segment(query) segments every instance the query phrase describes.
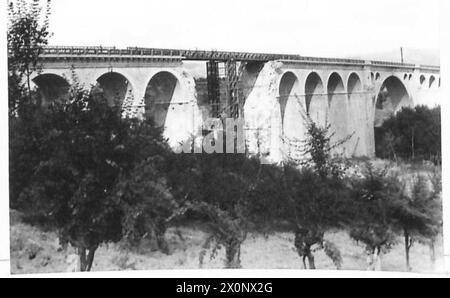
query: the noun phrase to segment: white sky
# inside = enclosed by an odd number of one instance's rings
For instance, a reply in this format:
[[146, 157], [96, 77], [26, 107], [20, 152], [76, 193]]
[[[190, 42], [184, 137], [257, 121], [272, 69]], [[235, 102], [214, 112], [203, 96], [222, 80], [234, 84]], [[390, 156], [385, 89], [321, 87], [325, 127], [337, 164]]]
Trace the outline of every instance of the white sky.
[[123, 47], [132, 46], [185, 48], [292, 53], [319, 56], [346, 56], [357, 53], [370, 53], [396, 49], [402, 46], [409, 48], [439, 49], [439, 0], [433, 0], [283, 0], [121, 0], [54, 0], [52, 8], [51, 28], [54, 33], [50, 44], [59, 45], [98, 45]]
[[439, 49], [439, 0], [333, 0], [175, 0], [54, 0], [52, 8], [51, 28], [54, 34], [50, 44], [61, 45], [97, 45], [125, 47], [131, 46], [189, 48], [290, 53], [319, 56], [346, 56], [356, 53], [369, 53], [397, 49], [401, 46], [412, 48]]
[[317, 56], [347, 56], [357, 53], [370, 53], [396, 49], [402, 46], [409, 48], [439, 49], [439, 0], [433, 0], [245, 0], [54, 0], [52, 7], [51, 28], [54, 33], [50, 43], [54, 45], [98, 45], [123, 47], [132, 46], [185, 48], [292, 53]]

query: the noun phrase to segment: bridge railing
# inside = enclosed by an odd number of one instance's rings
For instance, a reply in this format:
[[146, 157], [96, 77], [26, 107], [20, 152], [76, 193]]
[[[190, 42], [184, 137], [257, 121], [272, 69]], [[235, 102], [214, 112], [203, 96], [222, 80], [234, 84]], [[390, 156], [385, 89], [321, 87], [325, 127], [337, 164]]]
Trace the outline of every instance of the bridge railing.
[[413, 64], [412, 64], [397, 62], [379, 61], [371, 61], [372, 65], [382, 66], [386, 66], [391, 67], [393, 66], [405, 68], [413, 68], [417, 65]]
[[[360, 65], [364, 65], [366, 61], [362, 60], [354, 59], [335, 58], [315, 57], [301, 56], [297, 56], [299, 57], [295, 60], [301, 62], [318, 63], [328, 63], [345, 64]], [[293, 60], [291, 56], [287, 56], [279, 60]]]
[[167, 49], [128, 47], [125, 49], [118, 49], [114, 47], [78, 47], [56, 46], [44, 48], [44, 55], [127, 55], [150, 56], [181, 56], [187, 59], [200, 60], [234, 60], [253, 60], [258, 61], [281, 60], [291, 60], [317, 62], [328, 62], [343, 63], [364, 64], [363, 60], [348, 59], [330, 58], [310, 57], [298, 55], [268, 54], [270, 53], [254, 53], [238, 52], [216, 51], [189, 50]]
[[432, 65], [421, 65], [419, 66], [423, 69], [428, 69], [436, 71], [439, 71], [440, 70], [440, 66]]
[[[148, 48], [138, 47], [128, 47], [125, 49], [119, 49], [115, 47], [82, 47], [60, 46], [50, 46], [44, 48], [44, 55], [60, 56], [69, 55], [76, 55], [80, 56], [85, 55], [112, 56], [132, 56], [153, 57], [157, 56], [161, 57], [182, 57], [187, 60], [213, 60], [224, 61], [228, 60], [249, 61], [269, 61], [280, 60], [300, 62], [315, 63], [349, 64], [350, 65], [365, 65], [367, 61], [356, 59], [328, 58], [320, 57], [312, 57], [297, 55], [271, 54], [267, 53], [255, 53], [237, 52], [193, 50], [169, 49]], [[374, 66], [386, 67], [415, 68], [415, 64], [402, 63], [398, 62], [378, 61], [369, 61], [370, 64]], [[426, 65], [420, 65], [421, 68], [433, 70], [440, 70], [440, 66]]]

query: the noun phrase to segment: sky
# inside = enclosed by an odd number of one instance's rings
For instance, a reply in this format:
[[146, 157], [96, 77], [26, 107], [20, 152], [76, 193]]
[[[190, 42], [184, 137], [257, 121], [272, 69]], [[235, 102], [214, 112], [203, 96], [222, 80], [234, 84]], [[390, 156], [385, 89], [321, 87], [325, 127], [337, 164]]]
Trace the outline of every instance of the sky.
[[367, 53], [375, 53], [397, 49], [401, 47], [419, 49], [439, 50], [439, 0], [252, 0], [78, 0], [53, 0], [52, 8], [51, 29], [54, 34], [50, 41], [51, 45], [97, 45], [122, 47], [133, 46], [164, 48], [171, 48], [268, 52], [333, 57], [345, 57]]

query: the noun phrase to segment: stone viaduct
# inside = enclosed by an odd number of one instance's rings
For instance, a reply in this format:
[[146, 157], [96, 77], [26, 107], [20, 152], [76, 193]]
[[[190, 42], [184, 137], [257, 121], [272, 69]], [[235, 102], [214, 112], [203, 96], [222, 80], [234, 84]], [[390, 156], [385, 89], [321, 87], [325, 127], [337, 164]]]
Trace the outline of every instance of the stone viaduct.
[[[319, 58], [291, 55], [183, 50], [133, 48], [121, 49], [97, 47], [47, 47], [42, 57], [42, 70], [34, 75], [33, 81], [40, 92], [45, 103], [66, 96], [70, 82], [75, 78], [86, 87], [96, 86], [102, 89], [111, 103], [120, 102], [127, 117], [153, 117], [156, 124], [164, 128], [164, 133], [173, 147], [201, 131], [202, 123], [208, 118], [231, 117], [244, 119], [246, 143], [250, 152], [264, 155], [273, 162], [278, 162], [290, 157], [300, 158], [297, 145], [305, 136], [305, 116], [309, 115], [319, 125], [329, 125], [334, 133], [334, 141], [349, 139], [335, 151], [346, 156], [364, 156], [373, 157], [375, 153], [375, 127], [380, 125], [384, 119], [404, 107], [422, 104], [432, 106], [440, 103], [440, 68], [436, 66], [419, 65], [389, 62], [326, 58]], [[193, 75], [187, 65], [192, 61], [204, 64], [204, 76]]]

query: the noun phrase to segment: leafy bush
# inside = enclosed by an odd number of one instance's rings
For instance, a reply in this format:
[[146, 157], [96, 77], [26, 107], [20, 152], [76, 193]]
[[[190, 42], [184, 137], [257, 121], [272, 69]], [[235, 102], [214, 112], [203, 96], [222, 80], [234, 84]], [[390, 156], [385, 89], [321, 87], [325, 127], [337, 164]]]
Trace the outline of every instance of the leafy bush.
[[[53, 103], [48, 109], [42, 110], [44, 121], [34, 138], [38, 139], [38, 152], [48, 152], [35, 156], [37, 161], [30, 180], [19, 196], [19, 202], [28, 217], [43, 218], [58, 230], [62, 244], [70, 243], [79, 250], [81, 271], [90, 270], [96, 250], [100, 244], [107, 242], [116, 242], [122, 239], [123, 233], [139, 233], [139, 224], [135, 223], [131, 232], [130, 220], [142, 220], [131, 213], [145, 206], [144, 211], [150, 212], [142, 192], [150, 195], [152, 190], [159, 197], [164, 191], [164, 183], [155, 179], [153, 188], [135, 183], [144, 181], [142, 174], [149, 174], [150, 170], [143, 162], [150, 157], [164, 159], [164, 152], [168, 151], [168, 147], [162, 139], [161, 130], [153, 128], [149, 123], [121, 118], [121, 109], [117, 107], [110, 107], [102, 93], [89, 93], [75, 84], [71, 90], [69, 104]], [[156, 215], [165, 216], [162, 209], [152, 209], [148, 216]], [[125, 179], [133, 175], [133, 183]], [[122, 200], [124, 192], [127, 196], [126, 200]], [[135, 188], [131, 191], [127, 191], [131, 187]]]
[[[344, 168], [338, 160], [332, 157], [332, 151], [338, 144], [330, 144], [331, 136], [329, 132], [329, 126], [322, 128], [307, 118], [307, 137], [304, 143], [303, 150], [306, 158], [301, 161], [284, 165], [283, 185], [285, 190], [285, 197], [284, 204], [289, 207], [285, 216], [290, 222], [292, 228], [295, 232], [295, 245], [306, 269], [306, 258], [310, 269], [315, 269], [313, 245], [319, 249], [335, 247], [329, 243], [325, 245], [324, 235], [329, 230], [339, 228], [348, 220], [346, 211], [349, 193], [344, 177]], [[341, 266], [340, 254], [328, 252], [337, 266]], [[341, 140], [339, 144], [345, 141]], [[297, 164], [301, 165], [300, 169]]]
[[47, 0], [44, 12], [40, 0], [31, 0], [33, 1], [22, 0], [8, 1], [8, 28], [7, 32], [8, 52], [8, 65], [9, 115], [13, 117], [21, 113], [23, 106], [31, 103], [34, 98], [31, 93], [31, 75], [40, 69], [39, 60], [39, 56], [42, 54], [44, 46], [48, 45], [48, 39], [51, 34], [49, 30], [50, 5], [51, 1]]
[[415, 174], [412, 178], [410, 189], [394, 207], [393, 216], [396, 221], [399, 228], [403, 233], [405, 249], [406, 267], [408, 271], [412, 270], [410, 263], [410, 249], [415, 241], [419, 241], [423, 239], [431, 244], [442, 227], [442, 203], [440, 197], [441, 185], [439, 173], [437, 171], [430, 175], [429, 179], [425, 176], [421, 174]]
[[165, 240], [164, 235], [171, 220], [175, 219], [175, 213], [180, 212], [181, 214], [180, 206], [171, 193], [165, 181], [164, 177], [151, 160], [148, 160], [136, 166], [132, 171], [121, 176], [114, 191], [119, 204], [123, 211], [122, 229], [126, 239], [135, 244], [144, 238], [155, 238], [159, 248], [164, 254], [169, 254], [169, 248]]
[[375, 129], [376, 135], [376, 153], [378, 157], [388, 159], [396, 160], [400, 159], [409, 160], [426, 160], [431, 161], [437, 164], [441, 164], [441, 109], [438, 107], [431, 109], [424, 106], [418, 106], [414, 108], [404, 108], [399, 112], [384, 122], [382, 126]]
[[[257, 159], [249, 159], [244, 155], [234, 154], [230, 155], [220, 154], [181, 154], [176, 156], [168, 175], [171, 187], [174, 193], [185, 200], [184, 204], [187, 208], [191, 215], [198, 216], [206, 222], [211, 235], [205, 243], [204, 249], [211, 248], [211, 244], [215, 243], [213, 254], [222, 246], [225, 248], [227, 257], [225, 267], [230, 268], [240, 268], [240, 246], [245, 239], [250, 222], [249, 218], [250, 210], [248, 202], [253, 189], [258, 183], [262, 166]], [[205, 252], [201, 252], [200, 263], [202, 262]]]
[[380, 270], [380, 268], [374, 268], [381, 265], [381, 254], [389, 251], [396, 242], [398, 233], [398, 227], [394, 215], [396, 206], [401, 202], [404, 191], [404, 186], [395, 175], [389, 173], [387, 169], [378, 169], [368, 162], [365, 169], [364, 177], [352, 180], [353, 191], [351, 203], [348, 207], [347, 211], [353, 214], [353, 218], [349, 225], [350, 235], [353, 239], [366, 245], [366, 251], [370, 257], [369, 260], [369, 268]]

